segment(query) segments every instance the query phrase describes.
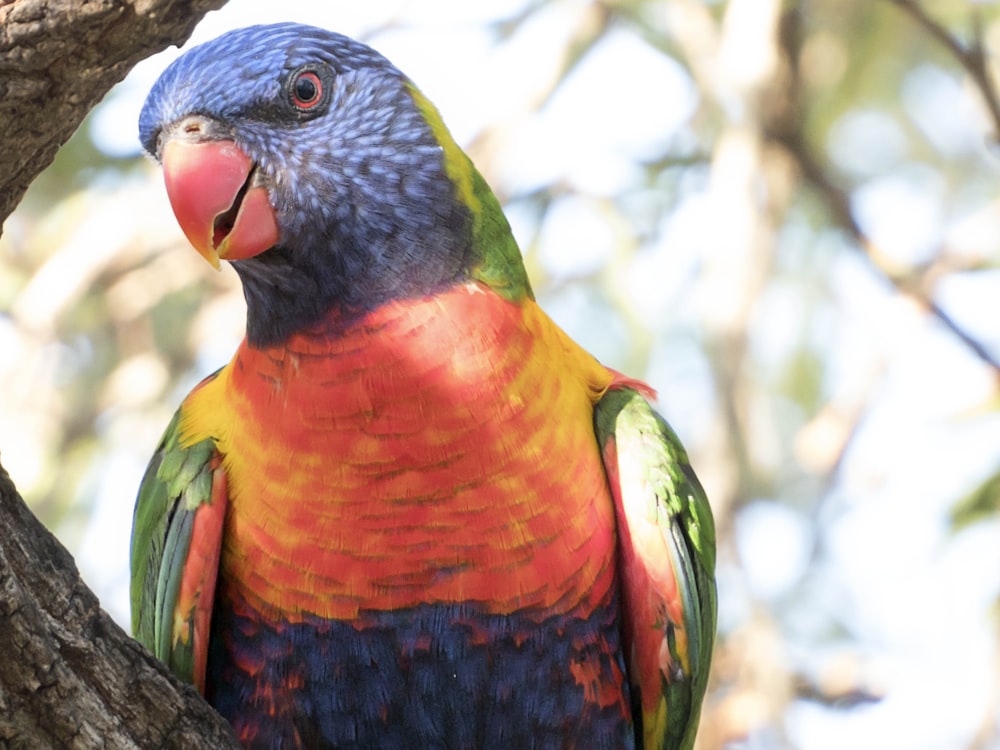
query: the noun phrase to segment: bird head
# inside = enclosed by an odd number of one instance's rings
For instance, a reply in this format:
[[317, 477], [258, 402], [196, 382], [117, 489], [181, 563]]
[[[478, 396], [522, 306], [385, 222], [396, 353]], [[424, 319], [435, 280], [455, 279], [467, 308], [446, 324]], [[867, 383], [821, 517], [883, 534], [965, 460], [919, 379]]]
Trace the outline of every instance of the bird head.
[[368, 46], [332, 32], [296, 23], [237, 29], [185, 53], [168, 67], [152, 88], [139, 118], [140, 139], [145, 149], [162, 163], [168, 196], [179, 223], [192, 245], [217, 268], [221, 259], [233, 262], [243, 284], [248, 306], [247, 334], [251, 344], [269, 345], [336, 312], [349, 318], [391, 300], [431, 294], [464, 278], [492, 279], [499, 287], [530, 294], [517, 249], [493, 194], [446, 130], [436, 110], [398, 69]]

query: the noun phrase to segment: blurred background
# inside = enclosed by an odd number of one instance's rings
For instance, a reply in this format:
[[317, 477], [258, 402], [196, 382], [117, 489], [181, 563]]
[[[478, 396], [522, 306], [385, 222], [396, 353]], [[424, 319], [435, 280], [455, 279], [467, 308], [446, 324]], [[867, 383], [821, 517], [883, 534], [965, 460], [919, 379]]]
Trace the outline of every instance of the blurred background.
[[[310, 2], [233, 0], [201, 23], [191, 43], [252, 23], [297, 19], [366, 40], [408, 73], [434, 102], [505, 204], [541, 303], [563, 327], [607, 364], [649, 381], [660, 393], [661, 408], [685, 442], [714, 504], [719, 532], [720, 635], [699, 748], [1000, 748], [1000, 655], [997, 650], [1000, 583], [1000, 162], [995, 53], [1000, 55], [1000, 14], [994, 2], [875, 0], [550, 0]], [[139, 153], [135, 124], [145, 94], [176, 49], [141, 63], [92, 114], [4, 226], [0, 256], [0, 455], [28, 503], [74, 554], [85, 579], [119, 623], [128, 624], [128, 543], [135, 490], [162, 430], [189, 387], [229, 359], [243, 331], [243, 300], [231, 268], [217, 274], [187, 245], [171, 217], [157, 166]]]

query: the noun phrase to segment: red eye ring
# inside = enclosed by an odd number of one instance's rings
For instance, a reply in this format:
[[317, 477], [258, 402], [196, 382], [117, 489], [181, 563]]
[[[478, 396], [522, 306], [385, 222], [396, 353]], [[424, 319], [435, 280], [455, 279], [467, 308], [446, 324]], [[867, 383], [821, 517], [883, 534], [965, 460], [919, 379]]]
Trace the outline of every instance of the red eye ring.
[[289, 87], [290, 91], [292, 104], [301, 111], [307, 111], [317, 106], [323, 99], [323, 81], [317, 73], [311, 70], [304, 70], [297, 74]]

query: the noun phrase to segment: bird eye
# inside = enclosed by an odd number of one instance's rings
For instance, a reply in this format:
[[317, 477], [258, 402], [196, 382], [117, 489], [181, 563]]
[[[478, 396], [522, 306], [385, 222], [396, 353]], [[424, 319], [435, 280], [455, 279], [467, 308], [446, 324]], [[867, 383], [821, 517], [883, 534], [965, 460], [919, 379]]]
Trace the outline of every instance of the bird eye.
[[310, 70], [299, 74], [295, 81], [293, 89], [294, 103], [297, 107], [304, 109], [310, 108], [316, 105], [320, 99], [322, 88], [322, 83], [318, 75]]
[[320, 71], [310, 67], [296, 70], [289, 78], [286, 85], [286, 91], [290, 102], [297, 111], [303, 114], [317, 114], [322, 105], [328, 100], [326, 82]]

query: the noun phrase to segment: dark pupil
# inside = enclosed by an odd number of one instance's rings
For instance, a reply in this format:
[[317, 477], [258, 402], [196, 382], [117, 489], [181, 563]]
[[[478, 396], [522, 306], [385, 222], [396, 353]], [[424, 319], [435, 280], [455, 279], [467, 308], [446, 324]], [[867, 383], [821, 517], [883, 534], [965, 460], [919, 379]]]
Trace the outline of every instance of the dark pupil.
[[315, 82], [309, 77], [303, 76], [296, 81], [294, 90], [297, 99], [301, 102], [308, 103], [316, 98], [318, 91]]

